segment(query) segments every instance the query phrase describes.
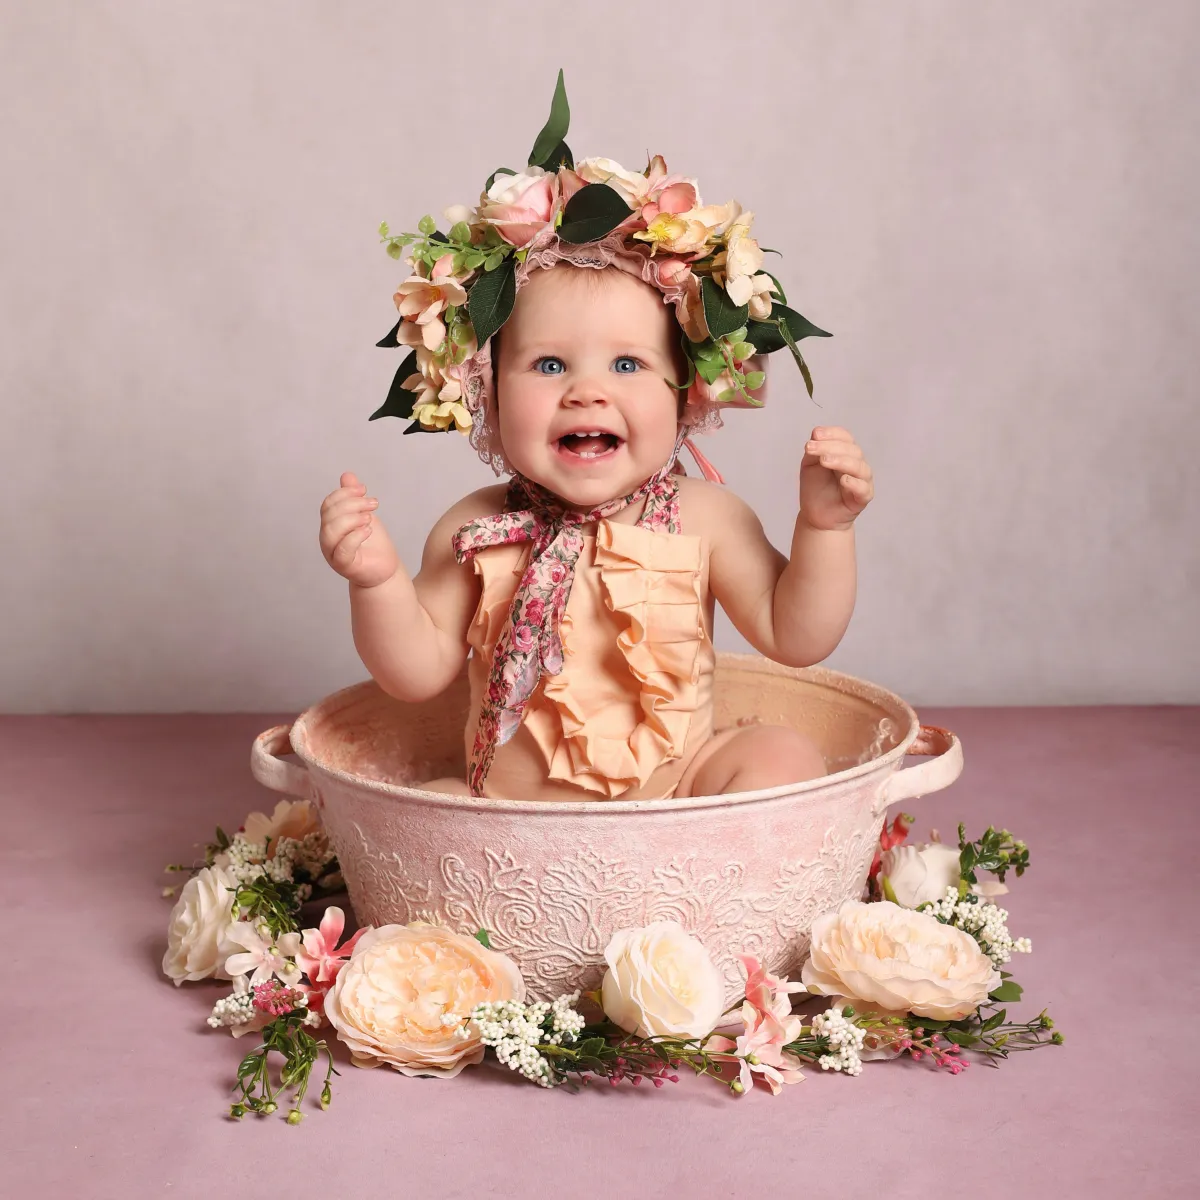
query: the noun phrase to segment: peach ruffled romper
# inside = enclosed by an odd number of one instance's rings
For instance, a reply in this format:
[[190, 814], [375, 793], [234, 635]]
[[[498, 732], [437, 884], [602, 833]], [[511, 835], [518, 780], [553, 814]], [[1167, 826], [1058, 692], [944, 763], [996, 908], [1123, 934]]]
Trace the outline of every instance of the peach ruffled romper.
[[[491, 798], [559, 800], [652, 799], [672, 797], [689, 762], [713, 734], [712, 682], [716, 656], [704, 623], [702, 600], [708, 563], [701, 538], [600, 519], [585, 541], [559, 631], [564, 653], [561, 673], [543, 676], [529, 701], [521, 724], [508, 742], [498, 746], [483, 791]], [[465, 735], [468, 759], [495, 646], [531, 551], [529, 542], [484, 548], [472, 559], [483, 592], [468, 633], [471, 712]]]

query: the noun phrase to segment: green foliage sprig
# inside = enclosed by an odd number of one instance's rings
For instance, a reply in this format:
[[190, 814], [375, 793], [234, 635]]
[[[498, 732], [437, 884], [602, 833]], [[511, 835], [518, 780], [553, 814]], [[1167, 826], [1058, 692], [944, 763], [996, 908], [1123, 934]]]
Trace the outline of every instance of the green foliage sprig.
[[[300, 1105], [306, 1093], [312, 1071], [321, 1055], [325, 1055], [327, 1066], [319, 1102], [322, 1109], [327, 1109], [331, 1102], [331, 1077], [337, 1073], [326, 1041], [313, 1038], [304, 1025], [307, 1009], [299, 1008], [278, 1017], [262, 1030], [262, 1043], [241, 1061], [234, 1089], [241, 1094], [230, 1109], [230, 1116], [239, 1120], [248, 1112], [267, 1116], [278, 1110], [280, 1094], [294, 1088], [287, 1120], [290, 1125], [298, 1124], [303, 1116]], [[278, 1085], [272, 1082], [269, 1059], [272, 1052], [283, 1056]]]

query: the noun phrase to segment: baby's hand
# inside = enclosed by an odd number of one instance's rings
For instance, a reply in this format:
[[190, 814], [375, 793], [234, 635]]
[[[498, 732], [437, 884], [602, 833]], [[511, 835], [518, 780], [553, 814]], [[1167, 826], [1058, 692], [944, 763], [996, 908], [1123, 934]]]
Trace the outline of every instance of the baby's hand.
[[353, 473], [347, 472], [340, 477], [340, 487], [326, 497], [321, 507], [320, 545], [325, 559], [335, 571], [356, 585], [367, 588], [386, 582], [394, 576], [399, 567], [399, 557], [382, 523], [371, 515], [378, 504], [378, 499], [365, 497], [366, 488]]
[[872, 471], [850, 433], [841, 427], [815, 427], [806, 446], [800, 469], [800, 499], [801, 515], [812, 528], [827, 530], [847, 530], [873, 497]]

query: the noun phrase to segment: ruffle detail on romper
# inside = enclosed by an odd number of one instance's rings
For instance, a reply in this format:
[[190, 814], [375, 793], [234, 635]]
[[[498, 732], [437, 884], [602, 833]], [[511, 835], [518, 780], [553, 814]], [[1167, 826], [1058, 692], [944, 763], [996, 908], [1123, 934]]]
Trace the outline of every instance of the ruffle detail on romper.
[[609, 799], [643, 784], [664, 762], [682, 757], [699, 699], [700, 651], [705, 636], [700, 589], [702, 550], [700, 537], [664, 534], [636, 526], [600, 521], [597, 528], [595, 558], [606, 607], [629, 620], [616, 642], [638, 688], [641, 718], [626, 738], [600, 733], [588, 719], [580, 694], [588, 682], [571, 670], [570, 651], [572, 628], [569, 610], [560, 627], [566, 658], [561, 674], [544, 678], [543, 694], [549, 705], [531, 706], [524, 722], [546, 757], [551, 779], [562, 779]]

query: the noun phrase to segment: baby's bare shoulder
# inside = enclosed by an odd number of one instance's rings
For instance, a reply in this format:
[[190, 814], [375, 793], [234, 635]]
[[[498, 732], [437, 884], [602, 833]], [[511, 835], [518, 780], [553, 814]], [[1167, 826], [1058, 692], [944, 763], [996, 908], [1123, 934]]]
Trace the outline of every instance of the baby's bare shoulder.
[[677, 480], [679, 491], [680, 513], [684, 533], [705, 536], [710, 542], [715, 543], [758, 523], [757, 517], [747, 503], [724, 486], [703, 479], [684, 477]]
[[426, 558], [453, 558], [452, 543], [453, 536], [462, 526], [482, 517], [494, 515], [503, 511], [507, 488], [506, 484], [496, 484], [481, 488], [460, 499], [441, 516], [430, 531], [425, 548]]

